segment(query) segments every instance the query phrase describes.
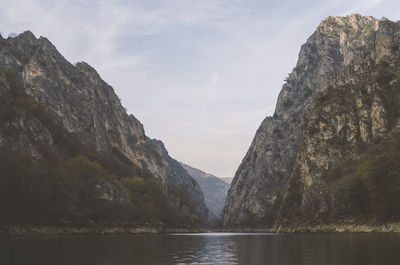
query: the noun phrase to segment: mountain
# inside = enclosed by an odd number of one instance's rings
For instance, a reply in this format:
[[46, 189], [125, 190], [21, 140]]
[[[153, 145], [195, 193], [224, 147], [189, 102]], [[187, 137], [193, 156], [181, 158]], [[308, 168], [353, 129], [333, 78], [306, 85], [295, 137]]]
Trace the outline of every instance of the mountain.
[[234, 178], [228, 177], [220, 177], [218, 178], [229, 184], [231, 184], [231, 183], [233, 179]]
[[[132, 115], [128, 115], [112, 87], [103, 81], [94, 68], [83, 62], [71, 65], [45, 37], [36, 38], [31, 32], [27, 31], [17, 36], [6, 39], [0, 38], [0, 187], [0, 224], [18, 224], [119, 225], [134, 226], [140, 224], [158, 224], [176, 227], [199, 226], [205, 222], [206, 209], [202, 195], [196, 183], [183, 171], [174, 171], [174, 165], [168, 162], [163, 154], [145, 134], [142, 124]], [[183, 188], [171, 180], [171, 172], [175, 172], [175, 177], [192, 184]]]
[[[322, 21], [316, 30], [301, 48], [297, 64], [283, 86], [279, 95], [274, 115], [265, 119], [260, 126], [248, 151], [236, 173], [222, 215], [224, 225], [230, 227], [240, 226], [267, 227], [281, 230], [296, 231], [301, 227], [314, 226], [318, 224], [359, 223], [372, 221], [380, 218], [384, 221], [395, 220], [400, 216], [397, 207], [390, 207], [399, 199], [396, 195], [398, 158], [397, 151], [391, 151], [397, 144], [399, 93], [399, 23], [356, 15], [351, 15], [344, 17], [329, 17]], [[390, 195], [385, 194], [384, 190], [390, 191]], [[389, 167], [382, 166], [389, 162]]]
[[183, 163], [180, 163], [183, 168], [199, 183], [200, 187], [203, 192], [205, 200], [205, 203], [211, 214], [212, 214], [211, 219], [217, 220], [219, 219], [224, 205], [228, 190], [230, 185], [213, 175], [204, 172], [198, 169], [189, 166]]
[[[154, 139], [151, 139], [152, 143], [156, 146], [167, 169], [167, 179], [168, 189], [167, 193], [172, 197], [175, 193], [184, 191], [186, 196], [188, 196], [189, 206], [193, 206], [195, 209], [191, 211], [188, 209], [183, 208], [179, 211], [183, 211], [189, 214], [194, 212], [201, 215], [201, 219], [209, 221], [209, 215], [207, 205], [206, 207], [207, 201], [204, 197], [201, 186], [201, 182], [197, 178], [193, 178], [178, 161], [170, 157], [162, 141]], [[183, 206], [180, 200], [178, 200], [173, 203], [175, 203], [175, 207], [179, 208]]]

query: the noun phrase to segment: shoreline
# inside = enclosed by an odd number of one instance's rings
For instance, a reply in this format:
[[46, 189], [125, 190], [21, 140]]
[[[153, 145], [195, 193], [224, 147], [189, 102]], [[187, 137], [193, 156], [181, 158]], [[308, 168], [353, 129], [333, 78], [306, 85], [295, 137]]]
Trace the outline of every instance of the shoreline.
[[250, 227], [238, 227], [224, 228], [217, 231], [224, 232], [230, 232], [267, 233], [400, 233], [400, 222], [376, 223], [354, 223], [348, 222], [350, 223], [341, 223], [319, 224], [297, 224], [289, 226], [275, 226], [271, 228], [267, 228], [257, 227], [254, 228]]
[[0, 227], [0, 236], [12, 237], [35, 236], [62, 236], [85, 235], [101, 235], [146, 234], [155, 234], [178, 233], [199, 233], [206, 232], [209, 230], [202, 228], [165, 228], [161, 226], [147, 226], [125, 227], [116, 227], [106, 226], [102, 227], [98, 226], [85, 226], [81, 227], [75, 226], [63, 226], [49, 225], [45, 226], [31, 225], [4, 225]]
[[400, 222], [392, 222], [394, 223], [376, 224], [331, 224], [309, 225], [298, 225], [270, 228], [262, 228], [240, 227], [215, 229], [199, 228], [167, 228], [160, 226], [147, 226], [125, 227], [117, 227], [85, 226], [81, 227], [75, 226], [60, 226], [16, 225], [4, 225], [0, 226], [0, 236], [11, 237], [38, 236], [63, 236], [86, 235], [119, 235], [150, 234], [186, 233], [205, 233], [209, 232], [216, 233], [400, 233]]
[[392, 222], [388, 223], [375, 224], [371, 223], [355, 224], [350, 223], [332, 224], [305, 225], [301, 225], [278, 227], [273, 230], [279, 233], [400, 233], [400, 222]]

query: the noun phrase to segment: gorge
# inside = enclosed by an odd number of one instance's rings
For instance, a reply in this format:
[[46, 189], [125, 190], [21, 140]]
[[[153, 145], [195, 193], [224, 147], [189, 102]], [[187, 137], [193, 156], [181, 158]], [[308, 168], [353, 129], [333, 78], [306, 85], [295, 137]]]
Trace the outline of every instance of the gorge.
[[84, 228], [88, 231], [132, 232], [202, 231], [206, 228], [233, 230], [247, 229], [288, 232], [303, 231], [400, 231], [400, 59], [400, 22], [354, 14], [343, 17], [329, 17], [323, 20], [300, 50], [296, 66], [286, 79], [278, 98], [274, 114], [262, 122], [230, 185], [214, 176], [180, 162], [171, 157], [162, 141], [148, 137], [141, 122], [126, 111], [112, 87], [102, 80], [94, 68], [84, 62], [73, 65], [63, 57], [49, 40], [43, 37], [37, 38], [29, 31], [7, 38], [0, 37], [0, 209], [0, 223], [6, 233], [19, 233], [12, 227], [23, 226]]

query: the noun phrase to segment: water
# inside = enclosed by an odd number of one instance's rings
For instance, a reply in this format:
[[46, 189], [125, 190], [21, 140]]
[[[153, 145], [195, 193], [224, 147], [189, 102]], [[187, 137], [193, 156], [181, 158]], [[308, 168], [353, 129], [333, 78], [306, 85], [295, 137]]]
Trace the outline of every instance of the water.
[[270, 265], [306, 265], [310, 264], [321, 265], [372, 265], [400, 264], [400, 234], [367, 233], [363, 234], [290, 234], [207, 233], [209, 234], [134, 235], [100, 236], [43, 237], [19, 238], [0, 238], [0, 264], [5, 265], [127, 265], [166, 264], [226, 264], [233, 265], [237, 264], [250, 265], [256, 264]]

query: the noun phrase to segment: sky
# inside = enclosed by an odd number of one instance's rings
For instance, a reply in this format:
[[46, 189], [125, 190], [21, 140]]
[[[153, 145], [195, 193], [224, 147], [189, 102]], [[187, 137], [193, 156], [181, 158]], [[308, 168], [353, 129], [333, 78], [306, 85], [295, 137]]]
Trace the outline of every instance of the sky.
[[305, 0], [301, 1], [289, 0], [274, 1], [266, 0], [86, 0], [0, 0], [0, 33], [4, 36], [29, 30], [37, 36], [46, 36], [71, 63], [84, 61], [95, 67], [103, 79], [114, 88], [127, 110], [142, 122], [148, 137], [160, 139], [164, 142], [171, 156], [180, 161], [220, 177], [233, 177], [251, 142], [259, 125], [265, 117], [273, 114], [277, 97], [285, 78], [295, 65], [300, 47], [314, 31], [323, 18], [330, 16], [340, 16], [356, 13], [388, 18], [395, 21], [400, 20], [400, 0]]

